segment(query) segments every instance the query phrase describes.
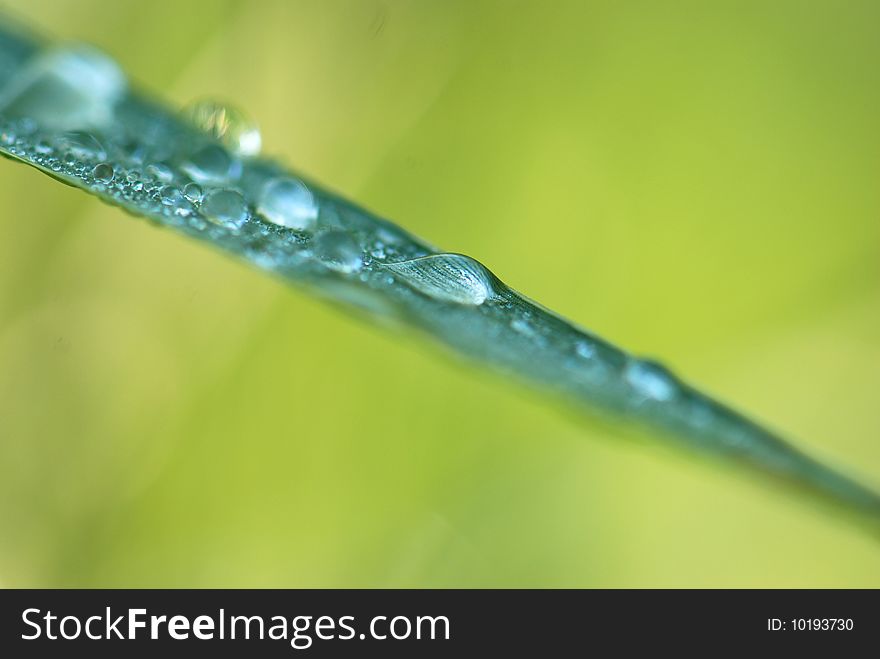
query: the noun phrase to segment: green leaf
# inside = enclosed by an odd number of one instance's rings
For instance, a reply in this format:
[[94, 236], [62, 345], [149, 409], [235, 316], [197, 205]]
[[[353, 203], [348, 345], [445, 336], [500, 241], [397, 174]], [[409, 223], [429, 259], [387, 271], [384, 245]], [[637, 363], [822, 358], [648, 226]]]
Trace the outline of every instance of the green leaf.
[[632, 355], [551, 312], [508, 287], [486, 267], [471, 257], [443, 252], [388, 221], [344, 199], [273, 160], [259, 156], [260, 132], [241, 112], [225, 104], [204, 100], [177, 113], [132, 88], [114, 60], [87, 46], [45, 48], [13, 31], [0, 32], [0, 153], [162, 226], [205, 242], [331, 300], [419, 329], [460, 353], [563, 396], [586, 408], [603, 410], [685, 443], [692, 449], [717, 454], [782, 479], [873, 518], [880, 517], [880, 495], [808, 457], [771, 432], [692, 387], [658, 363]]

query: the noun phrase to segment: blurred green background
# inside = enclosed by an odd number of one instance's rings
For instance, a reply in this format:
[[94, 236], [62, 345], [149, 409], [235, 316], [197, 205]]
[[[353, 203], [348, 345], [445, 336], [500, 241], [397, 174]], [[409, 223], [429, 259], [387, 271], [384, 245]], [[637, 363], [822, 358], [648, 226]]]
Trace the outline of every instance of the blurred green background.
[[[91, 41], [118, 59], [134, 80], [177, 104], [206, 95], [234, 100], [262, 124], [265, 150], [441, 246], [480, 257], [513, 287], [631, 350], [660, 357], [690, 379], [836, 463], [848, 464], [877, 484], [880, 473], [880, 46], [877, 2], [516, 2], [349, 0], [135, 2], [20, 0], [6, 3], [27, 22], [61, 39]], [[728, 470], [570, 416], [531, 392], [443, 356], [418, 340], [365, 325], [218, 253], [151, 226], [23, 166], [1, 162], [0, 184], [0, 586], [880, 586], [878, 540], [831, 514]]]

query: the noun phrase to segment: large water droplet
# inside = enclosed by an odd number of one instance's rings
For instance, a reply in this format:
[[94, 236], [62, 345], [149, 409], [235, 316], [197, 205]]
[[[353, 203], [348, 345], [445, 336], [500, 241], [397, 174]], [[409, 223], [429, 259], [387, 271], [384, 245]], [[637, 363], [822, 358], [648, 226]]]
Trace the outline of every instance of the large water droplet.
[[332, 269], [345, 273], [353, 272], [361, 268], [363, 264], [362, 251], [356, 242], [346, 233], [342, 231], [332, 230], [318, 235], [313, 242], [313, 249], [316, 256]]
[[312, 193], [305, 185], [296, 179], [288, 178], [276, 178], [267, 182], [260, 191], [257, 207], [257, 212], [271, 222], [278, 225], [294, 229], [303, 230], [309, 229], [314, 223], [318, 215], [318, 208]]
[[234, 190], [228, 189], [220, 189], [210, 192], [204, 199], [201, 206], [201, 213], [210, 221], [225, 228], [236, 230], [242, 228], [248, 217], [246, 204], [241, 194]]
[[100, 163], [94, 167], [92, 171], [92, 175], [97, 182], [102, 183], [108, 183], [112, 181], [114, 176], [114, 170], [112, 166], [107, 163]]
[[664, 401], [672, 399], [678, 391], [678, 387], [676, 379], [665, 367], [652, 361], [631, 359], [627, 364], [624, 370], [624, 378], [640, 395], [653, 400]]
[[479, 305], [494, 295], [493, 275], [475, 259], [459, 254], [438, 254], [382, 266], [392, 272], [410, 286], [433, 298], [468, 305]]
[[107, 125], [112, 120], [114, 108], [126, 90], [127, 84], [123, 73], [113, 60], [94, 48], [82, 45], [48, 50], [32, 59], [3, 89], [0, 95], [0, 110], [8, 117], [24, 116], [34, 121], [43, 129], [59, 131], [98, 128]]
[[182, 163], [181, 168], [188, 176], [198, 183], [207, 184], [217, 184], [237, 177], [240, 173], [240, 163], [232, 158], [224, 148], [216, 144], [208, 144], [198, 150]]
[[209, 100], [199, 100], [186, 107], [183, 112], [192, 125], [221, 142], [226, 148], [242, 157], [249, 157], [259, 154], [261, 147], [261, 136], [257, 125], [237, 109], [231, 106]]

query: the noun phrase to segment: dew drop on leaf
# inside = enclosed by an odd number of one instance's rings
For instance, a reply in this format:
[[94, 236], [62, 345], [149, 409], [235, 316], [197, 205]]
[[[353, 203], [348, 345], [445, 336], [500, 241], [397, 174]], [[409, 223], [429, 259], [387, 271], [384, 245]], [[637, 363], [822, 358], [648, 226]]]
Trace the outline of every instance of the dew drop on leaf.
[[190, 201], [194, 203], [201, 202], [203, 195], [202, 188], [198, 184], [190, 182], [184, 186], [183, 191], [184, 196]]
[[678, 389], [675, 377], [664, 367], [652, 361], [632, 359], [627, 364], [624, 370], [624, 379], [637, 393], [646, 398], [661, 401], [669, 400], [674, 397]]
[[313, 248], [315, 255], [330, 268], [342, 272], [350, 273], [360, 269], [363, 265], [362, 250], [354, 240], [344, 231], [332, 230], [321, 234], [314, 239]]
[[238, 109], [229, 105], [210, 100], [200, 100], [189, 105], [183, 111], [184, 117], [196, 128], [217, 140], [232, 152], [242, 157], [252, 157], [259, 154], [261, 147], [261, 136], [257, 125]]
[[107, 156], [106, 151], [96, 136], [84, 131], [69, 131], [59, 136], [57, 143], [58, 147], [78, 159], [92, 159], [103, 160]]
[[583, 340], [579, 340], [575, 346], [575, 351], [577, 355], [583, 359], [589, 360], [595, 358], [596, 354], [596, 349], [593, 344]]
[[92, 175], [97, 182], [102, 183], [108, 183], [113, 180], [114, 174], [114, 170], [112, 166], [107, 163], [100, 163], [92, 169]]
[[171, 182], [174, 178], [174, 172], [166, 163], [153, 163], [148, 165], [146, 169], [147, 173], [159, 180], [165, 183]]
[[307, 230], [314, 224], [318, 214], [318, 207], [311, 191], [301, 182], [292, 178], [283, 177], [270, 180], [264, 185], [260, 191], [257, 204], [257, 212], [268, 221], [280, 226], [301, 230]]
[[225, 149], [217, 144], [208, 144], [194, 152], [182, 163], [181, 168], [185, 173], [197, 183], [208, 184], [218, 184], [237, 177], [240, 172], [239, 163], [233, 159]]
[[438, 254], [387, 265], [382, 267], [392, 272], [411, 287], [435, 299], [470, 305], [479, 305], [494, 295], [493, 276], [482, 264], [472, 258], [458, 254]]
[[248, 217], [247, 207], [243, 197], [239, 192], [229, 189], [219, 189], [211, 192], [206, 196], [201, 206], [201, 211], [205, 218], [214, 223], [225, 228], [236, 230], [242, 228]]
[[167, 206], [179, 205], [184, 199], [183, 195], [177, 187], [170, 185], [165, 185], [160, 191], [160, 198], [162, 203]]
[[127, 84], [124, 74], [113, 60], [95, 48], [83, 45], [50, 49], [35, 57], [0, 92], [0, 110], [8, 117], [26, 117], [41, 128], [57, 131], [99, 128], [111, 122], [115, 105], [125, 93]]

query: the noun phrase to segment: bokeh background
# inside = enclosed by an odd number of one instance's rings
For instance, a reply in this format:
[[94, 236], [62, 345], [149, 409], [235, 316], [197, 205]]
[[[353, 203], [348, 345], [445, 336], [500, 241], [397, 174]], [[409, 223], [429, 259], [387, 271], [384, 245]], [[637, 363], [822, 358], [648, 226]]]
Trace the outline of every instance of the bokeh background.
[[[478, 256], [514, 287], [631, 350], [660, 357], [690, 379], [831, 460], [878, 482], [880, 475], [880, 44], [880, 6], [871, 1], [591, 2], [160, 0], [145, 2], [18, 0], [5, 3], [25, 21], [60, 39], [91, 41], [118, 59], [134, 80], [178, 105], [205, 95], [233, 100], [261, 123], [266, 151], [445, 248]], [[556, 403], [449, 357], [414, 338], [373, 328], [216, 252], [149, 225], [21, 165], [1, 162], [0, 184], [0, 586], [553, 586], [880, 586], [880, 543], [837, 515], [728, 470], [564, 413]]]

